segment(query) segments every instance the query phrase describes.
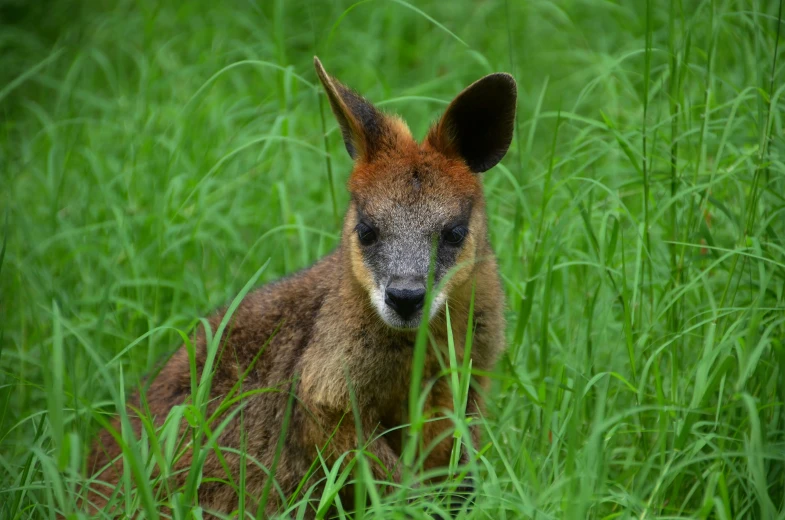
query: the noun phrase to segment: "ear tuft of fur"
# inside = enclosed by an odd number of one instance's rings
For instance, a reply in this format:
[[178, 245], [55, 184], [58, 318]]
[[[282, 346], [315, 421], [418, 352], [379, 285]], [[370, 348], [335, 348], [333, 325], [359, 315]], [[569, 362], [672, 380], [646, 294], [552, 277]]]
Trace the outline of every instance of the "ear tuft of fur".
[[478, 173], [484, 172], [496, 165], [505, 155], [512, 140], [517, 100], [517, 88], [514, 78], [506, 73], [495, 73], [482, 78], [463, 90], [450, 104], [439, 122], [430, 130], [426, 141], [435, 149], [448, 156], [462, 158], [473, 172]]

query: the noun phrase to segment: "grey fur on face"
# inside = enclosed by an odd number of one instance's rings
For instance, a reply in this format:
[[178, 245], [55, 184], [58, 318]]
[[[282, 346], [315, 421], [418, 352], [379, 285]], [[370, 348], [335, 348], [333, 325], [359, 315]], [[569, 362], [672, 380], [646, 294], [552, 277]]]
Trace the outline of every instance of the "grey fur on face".
[[[361, 245], [363, 260], [372, 275], [374, 284], [370, 297], [380, 317], [393, 328], [410, 329], [417, 328], [422, 318], [422, 312], [419, 308], [414, 312], [402, 312], [389, 297], [402, 292], [408, 296], [425, 291], [431, 257], [435, 252], [434, 287], [438, 286], [444, 275], [454, 266], [463, 246], [463, 242], [458, 244], [450, 243], [450, 233], [457, 228], [464, 230], [463, 238], [469, 231], [469, 222], [471, 214], [471, 203], [449, 204], [424, 195], [419, 197], [420, 180], [415, 174], [406, 197], [384, 199], [384, 204], [368, 204], [357, 200], [357, 227], [366, 226], [372, 230], [375, 237], [372, 243]], [[434, 318], [448, 297], [442, 291], [434, 296], [429, 319]]]

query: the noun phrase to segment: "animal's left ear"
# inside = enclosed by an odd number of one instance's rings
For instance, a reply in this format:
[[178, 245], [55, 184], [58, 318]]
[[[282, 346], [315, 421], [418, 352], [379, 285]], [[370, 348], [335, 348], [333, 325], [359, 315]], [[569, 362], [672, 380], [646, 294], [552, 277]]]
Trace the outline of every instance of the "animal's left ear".
[[505, 73], [495, 73], [482, 78], [465, 89], [452, 101], [439, 121], [429, 132], [426, 141], [435, 149], [448, 156], [462, 158], [473, 172], [478, 173], [486, 171], [496, 165], [506, 154], [512, 139], [516, 111], [517, 89], [514, 77]]
[[369, 102], [328, 74], [317, 57], [314, 57], [314, 65], [319, 79], [323, 86], [328, 98], [333, 112], [339, 124], [347, 151], [354, 161], [362, 159], [371, 160], [379, 149], [389, 145], [390, 128], [387, 118]]

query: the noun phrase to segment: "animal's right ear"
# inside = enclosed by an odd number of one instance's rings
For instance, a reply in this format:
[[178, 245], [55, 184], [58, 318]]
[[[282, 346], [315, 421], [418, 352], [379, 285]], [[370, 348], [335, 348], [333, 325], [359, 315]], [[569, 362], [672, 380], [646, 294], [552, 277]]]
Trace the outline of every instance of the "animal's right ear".
[[332, 110], [340, 127], [344, 142], [348, 153], [355, 160], [363, 159], [370, 160], [382, 142], [382, 138], [386, 125], [385, 116], [380, 112], [369, 102], [355, 92], [343, 85], [334, 78], [327, 74], [318, 57], [314, 56], [314, 65], [318, 76], [326, 92]]
[[481, 173], [495, 166], [505, 155], [512, 140], [516, 110], [517, 90], [515, 81], [511, 75], [504, 73], [495, 73], [482, 78], [463, 90], [450, 104], [437, 124], [432, 127], [425, 141], [444, 155], [463, 159], [473, 173]]

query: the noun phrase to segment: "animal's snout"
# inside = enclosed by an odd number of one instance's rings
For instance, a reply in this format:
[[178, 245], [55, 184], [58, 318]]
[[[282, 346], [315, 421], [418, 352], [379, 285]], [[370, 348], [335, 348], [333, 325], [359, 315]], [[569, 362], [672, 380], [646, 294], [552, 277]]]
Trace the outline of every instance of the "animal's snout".
[[386, 288], [385, 295], [385, 303], [395, 311], [402, 319], [407, 320], [423, 308], [426, 292], [425, 287], [420, 284], [398, 284], [392, 283]]

